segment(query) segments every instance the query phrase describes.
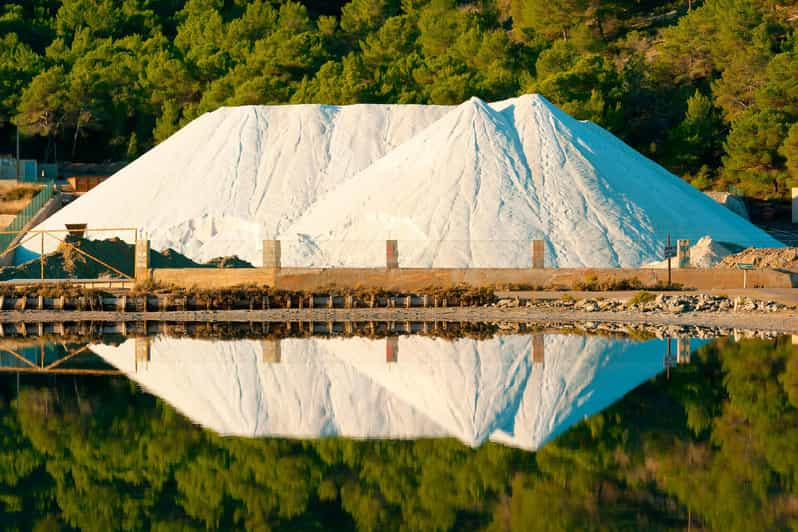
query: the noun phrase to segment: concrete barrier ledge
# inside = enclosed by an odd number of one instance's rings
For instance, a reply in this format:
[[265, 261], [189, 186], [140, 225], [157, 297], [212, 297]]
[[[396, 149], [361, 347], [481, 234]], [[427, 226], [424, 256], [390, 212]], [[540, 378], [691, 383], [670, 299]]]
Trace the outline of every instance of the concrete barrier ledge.
[[[293, 291], [309, 291], [334, 288], [382, 289], [396, 291], [412, 291], [433, 287], [448, 288], [459, 285], [474, 287], [507, 287], [533, 289], [572, 289], [579, 283], [593, 282], [598, 284], [638, 279], [646, 288], [667, 283], [667, 271], [660, 269], [610, 269], [588, 268], [566, 269], [498, 268], [401, 268], [397, 269], [379, 268], [280, 268], [192, 269], [151, 269], [149, 277], [155, 283], [185, 288], [218, 289], [244, 285], [255, 285]], [[793, 288], [795, 274], [766, 269], [747, 271], [728, 269], [674, 269], [671, 280], [685, 289], [722, 289], [743, 288], [745, 283], [748, 288]]]

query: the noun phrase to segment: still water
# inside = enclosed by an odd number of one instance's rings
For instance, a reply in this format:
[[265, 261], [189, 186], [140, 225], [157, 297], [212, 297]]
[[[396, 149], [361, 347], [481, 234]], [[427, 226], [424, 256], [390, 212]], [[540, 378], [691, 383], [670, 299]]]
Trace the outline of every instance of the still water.
[[789, 339], [637, 339], [552, 333], [446, 339], [417, 336], [382, 338], [308, 338], [217, 340], [166, 337], [46, 344], [7, 339], [0, 347], [1, 395], [0, 520], [3, 529], [56, 529], [449, 530], [695, 529], [749, 530], [788, 529], [798, 525], [798, 350]]

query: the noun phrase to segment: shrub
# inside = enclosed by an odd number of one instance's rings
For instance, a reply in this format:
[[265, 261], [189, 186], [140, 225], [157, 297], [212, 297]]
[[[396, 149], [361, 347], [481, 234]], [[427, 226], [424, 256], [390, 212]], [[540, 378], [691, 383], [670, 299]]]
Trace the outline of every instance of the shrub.
[[628, 305], [643, 304], [648, 303], [656, 299], [655, 294], [647, 291], [639, 291], [628, 301]]

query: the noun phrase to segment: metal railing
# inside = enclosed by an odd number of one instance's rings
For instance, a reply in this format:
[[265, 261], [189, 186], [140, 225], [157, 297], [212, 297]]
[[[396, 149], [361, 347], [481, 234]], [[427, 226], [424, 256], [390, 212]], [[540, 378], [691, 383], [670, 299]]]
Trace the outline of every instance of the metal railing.
[[42, 189], [35, 195], [24, 209], [20, 211], [8, 227], [0, 235], [0, 254], [5, 253], [16, 237], [36, 215], [56, 194], [57, 190], [53, 181], [46, 183]]

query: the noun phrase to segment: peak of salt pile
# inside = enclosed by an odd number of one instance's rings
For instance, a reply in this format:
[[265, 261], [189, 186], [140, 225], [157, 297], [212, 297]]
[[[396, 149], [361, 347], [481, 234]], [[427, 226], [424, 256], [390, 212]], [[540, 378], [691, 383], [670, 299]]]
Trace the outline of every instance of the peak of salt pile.
[[330, 437], [414, 439], [436, 437], [454, 437], [473, 448], [491, 440], [522, 449], [535, 450], [577, 422], [604, 409], [632, 389], [662, 371], [663, 340], [638, 342], [593, 336], [547, 335], [545, 341], [546, 364], [532, 363], [530, 336], [501, 336], [486, 340], [460, 339], [450, 341], [414, 336], [398, 338], [398, 362], [385, 363], [385, 340], [357, 339], [287, 339], [280, 341], [280, 363], [263, 362], [263, 342], [248, 340], [218, 342], [193, 339], [153, 338], [149, 363], [136, 365], [135, 340], [131, 339], [118, 346], [97, 345], [90, 348], [150, 392], [165, 400], [196, 423], [225, 436], [306, 438]]
[[[573, 119], [539, 95], [528, 95], [491, 104], [473, 98], [458, 106], [353, 105], [344, 107], [313, 105], [224, 108], [202, 116], [40, 225], [38, 229], [62, 229], [65, 223], [88, 223], [90, 227], [137, 227], [147, 232], [155, 249], [170, 247], [199, 262], [233, 254], [260, 265], [259, 240], [277, 238], [283, 240], [283, 263], [288, 266], [384, 266], [384, 239], [400, 240], [400, 266], [465, 266], [522, 267], [531, 265], [529, 240], [545, 238], [549, 266], [635, 267], [660, 259], [666, 234], [695, 241], [704, 236], [745, 246], [780, 247], [773, 238], [642, 156], [600, 127]], [[30, 252], [38, 252], [38, 243], [30, 243]]]

